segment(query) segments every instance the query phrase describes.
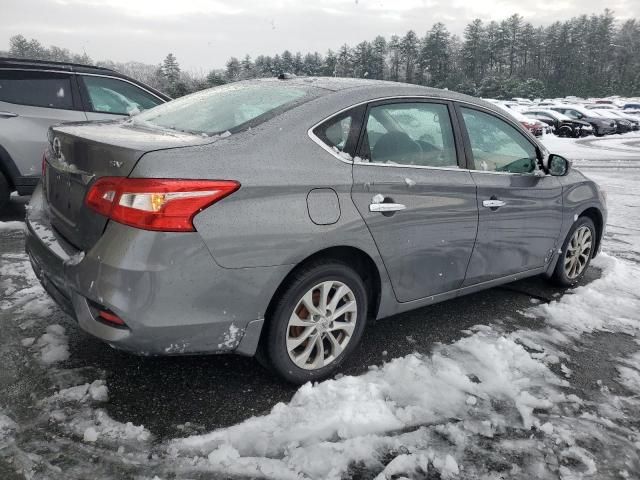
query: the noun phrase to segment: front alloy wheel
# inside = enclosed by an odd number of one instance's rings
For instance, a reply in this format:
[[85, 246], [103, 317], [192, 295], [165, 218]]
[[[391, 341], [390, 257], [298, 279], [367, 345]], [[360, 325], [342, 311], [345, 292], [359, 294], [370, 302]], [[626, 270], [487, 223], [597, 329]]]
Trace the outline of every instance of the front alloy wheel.
[[257, 355], [259, 361], [289, 382], [300, 384], [324, 379], [336, 372], [341, 364], [356, 348], [362, 335], [367, 318], [368, 294], [363, 277], [349, 265], [338, 260], [323, 259], [300, 267], [291, 276], [283, 290], [279, 293], [266, 321], [265, 329]]
[[587, 217], [579, 217], [570, 230], [563, 245], [561, 252], [551, 279], [553, 282], [562, 287], [569, 287], [575, 285], [584, 275], [588, 267], [595, 250], [596, 244], [596, 230], [593, 221]]
[[565, 273], [569, 279], [576, 279], [583, 273], [591, 257], [593, 241], [593, 236], [591, 231], [588, 226], [583, 225], [576, 230], [572, 236], [565, 254], [564, 261], [564, 265]]

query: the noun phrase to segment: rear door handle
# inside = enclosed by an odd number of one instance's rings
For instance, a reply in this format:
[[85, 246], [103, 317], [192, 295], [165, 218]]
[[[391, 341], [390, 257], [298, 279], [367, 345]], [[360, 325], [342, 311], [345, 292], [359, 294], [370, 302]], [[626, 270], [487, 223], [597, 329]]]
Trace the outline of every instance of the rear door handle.
[[370, 212], [393, 212], [407, 209], [404, 204], [392, 203], [371, 203], [369, 207]]
[[483, 207], [492, 208], [498, 208], [506, 205], [506, 202], [505, 202], [501, 200], [493, 199], [489, 199], [491, 200], [483, 200], [482, 205], [483, 203]]
[[15, 113], [11, 112], [0, 111], [0, 117], [7, 118], [18, 117], [19, 115]]

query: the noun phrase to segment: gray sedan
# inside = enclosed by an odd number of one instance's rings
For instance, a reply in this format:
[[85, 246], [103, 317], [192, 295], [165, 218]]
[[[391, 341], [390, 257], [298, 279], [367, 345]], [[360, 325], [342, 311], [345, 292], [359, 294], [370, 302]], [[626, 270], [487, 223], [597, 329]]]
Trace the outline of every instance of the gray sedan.
[[88, 332], [115, 347], [144, 355], [228, 353], [253, 356], [288, 381], [298, 383], [328, 377], [357, 348], [367, 322], [533, 275], [545, 275], [563, 287], [577, 283], [598, 251], [606, 219], [605, 201], [596, 184], [571, 167], [564, 158], [552, 154], [508, 115], [486, 102], [451, 92], [410, 85], [364, 80], [325, 78], [284, 78], [243, 82], [207, 90], [161, 105], [128, 120], [70, 124], [51, 128], [43, 167], [44, 178], [34, 193], [27, 214], [27, 250], [35, 271], [48, 293]]

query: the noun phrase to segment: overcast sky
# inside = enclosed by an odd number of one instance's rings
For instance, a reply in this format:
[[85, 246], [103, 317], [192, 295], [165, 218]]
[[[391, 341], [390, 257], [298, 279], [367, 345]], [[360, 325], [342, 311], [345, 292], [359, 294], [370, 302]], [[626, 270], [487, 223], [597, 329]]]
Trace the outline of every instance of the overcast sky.
[[54, 44], [78, 52], [86, 51], [94, 60], [109, 59], [116, 61], [134, 60], [156, 64], [169, 52], [173, 52], [184, 69], [199, 72], [222, 66], [230, 56], [274, 54], [286, 49], [325, 52], [327, 48], [335, 49], [346, 42], [352, 45], [380, 34], [386, 37], [413, 29], [421, 36], [437, 21], [445, 23], [452, 32], [460, 34], [469, 21], [478, 17], [484, 20], [502, 19], [516, 12], [535, 24], [546, 24], [584, 13], [601, 13], [605, 6], [613, 10], [618, 18], [640, 17], [640, 0], [356, 0], [277, 0], [271, 1], [223, 0], [0, 0], [0, 50], [7, 49], [10, 36], [20, 33], [29, 38], [36, 38], [46, 45]]

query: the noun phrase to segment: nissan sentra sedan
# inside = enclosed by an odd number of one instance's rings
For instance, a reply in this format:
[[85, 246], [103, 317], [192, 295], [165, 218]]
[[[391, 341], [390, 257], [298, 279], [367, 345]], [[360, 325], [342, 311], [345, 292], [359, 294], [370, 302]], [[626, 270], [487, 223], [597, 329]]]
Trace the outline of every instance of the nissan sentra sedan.
[[599, 249], [606, 220], [605, 200], [597, 185], [570, 166], [566, 159], [552, 154], [509, 115], [486, 102], [452, 92], [405, 84], [353, 79], [283, 77], [236, 83], [199, 92], [147, 111], [128, 120], [70, 124], [51, 128], [43, 163], [43, 178], [28, 207], [26, 248], [35, 271], [48, 293], [77, 321], [80, 328], [116, 348], [145, 355], [233, 353], [255, 357], [287, 381], [298, 383], [325, 378], [334, 373], [358, 346], [366, 324], [382, 318], [530, 276], [545, 275], [559, 285], [570, 286], [579, 281]]

